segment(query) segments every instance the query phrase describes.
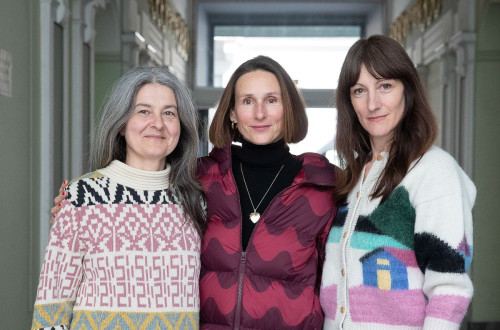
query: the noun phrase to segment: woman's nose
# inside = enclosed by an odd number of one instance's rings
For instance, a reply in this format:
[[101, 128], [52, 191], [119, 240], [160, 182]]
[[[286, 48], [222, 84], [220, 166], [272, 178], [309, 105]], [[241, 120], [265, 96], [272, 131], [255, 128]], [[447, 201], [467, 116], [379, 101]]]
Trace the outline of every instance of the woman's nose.
[[259, 102], [255, 104], [254, 111], [254, 117], [257, 119], [264, 119], [266, 116], [267, 112], [265, 108], [265, 104]]
[[160, 129], [163, 127], [163, 123], [162, 116], [161, 114], [153, 114], [151, 120], [150, 125], [151, 127], [155, 127], [156, 129]]
[[368, 97], [368, 110], [370, 111], [374, 111], [380, 108], [380, 101], [379, 97], [377, 93], [370, 93]]

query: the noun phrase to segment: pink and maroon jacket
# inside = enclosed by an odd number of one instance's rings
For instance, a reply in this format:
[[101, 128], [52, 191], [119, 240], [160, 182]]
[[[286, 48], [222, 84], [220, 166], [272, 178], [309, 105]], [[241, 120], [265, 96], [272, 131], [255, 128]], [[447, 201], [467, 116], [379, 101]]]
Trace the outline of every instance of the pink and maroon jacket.
[[331, 194], [334, 183], [334, 168], [323, 155], [308, 153], [296, 157], [304, 164], [290, 187], [278, 194], [263, 213], [252, 234], [246, 251], [242, 251], [241, 238], [241, 214], [238, 190], [231, 169], [231, 152], [229, 146], [222, 149], [214, 149], [208, 157], [200, 158], [198, 166], [198, 177], [205, 190], [208, 207], [208, 226], [202, 245], [200, 287], [201, 308], [200, 325], [202, 329], [322, 329], [324, 317], [318, 300], [325, 243], [336, 209]]

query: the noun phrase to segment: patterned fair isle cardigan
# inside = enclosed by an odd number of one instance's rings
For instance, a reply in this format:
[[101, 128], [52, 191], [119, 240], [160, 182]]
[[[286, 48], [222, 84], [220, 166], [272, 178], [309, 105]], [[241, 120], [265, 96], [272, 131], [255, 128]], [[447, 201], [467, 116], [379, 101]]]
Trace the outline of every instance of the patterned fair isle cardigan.
[[432, 147], [419, 161], [414, 163], [405, 177], [384, 203], [380, 204], [380, 197], [372, 200], [369, 196], [387, 163], [388, 153], [382, 153], [374, 163], [365, 180], [361, 180], [348, 196], [347, 206], [340, 208], [328, 237], [320, 297], [322, 307], [325, 313], [324, 329], [457, 329], [467, 310], [473, 291], [472, 283], [467, 273], [472, 257], [472, 219], [471, 210], [474, 203], [476, 192], [475, 186], [451, 156], [437, 147]]
[[117, 161], [113, 161], [108, 167], [89, 174], [71, 183], [67, 189], [68, 195], [52, 227], [41, 273], [31, 329], [198, 329], [199, 310], [200, 238], [194, 226], [188, 221], [178, 200], [169, 189], [168, 179], [170, 168], [157, 172], [140, 171]]

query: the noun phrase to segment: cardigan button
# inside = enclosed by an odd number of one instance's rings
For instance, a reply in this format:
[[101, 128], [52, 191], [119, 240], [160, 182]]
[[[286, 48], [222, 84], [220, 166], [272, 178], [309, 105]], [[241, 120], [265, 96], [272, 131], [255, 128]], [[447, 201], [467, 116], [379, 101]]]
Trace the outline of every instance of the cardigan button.
[[344, 232], [343, 236], [341, 237], [346, 238], [347, 236], [347, 232]]
[[357, 191], [357, 197], [358, 199], [360, 195], [360, 191]]
[[340, 312], [343, 314], [345, 312], [345, 308], [343, 306], [340, 308]]
[[379, 161], [383, 159], [383, 156], [379, 154], [377, 157], [378, 162]]
[[343, 268], [341, 271], [341, 275], [344, 276], [345, 276], [345, 271]]

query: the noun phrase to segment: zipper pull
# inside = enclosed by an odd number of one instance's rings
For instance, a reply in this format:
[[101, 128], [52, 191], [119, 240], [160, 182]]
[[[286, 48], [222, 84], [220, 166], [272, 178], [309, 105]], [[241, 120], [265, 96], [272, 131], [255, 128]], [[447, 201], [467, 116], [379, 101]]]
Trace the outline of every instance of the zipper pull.
[[246, 261], [246, 251], [243, 251], [241, 255], [241, 262], [243, 265]]

